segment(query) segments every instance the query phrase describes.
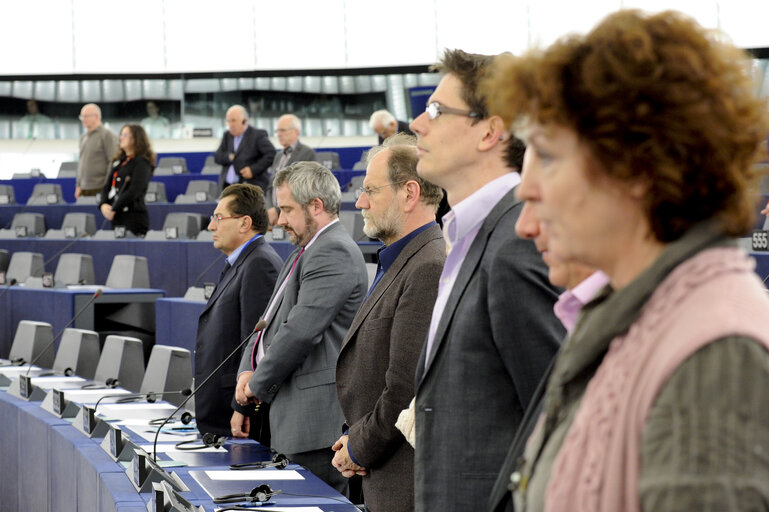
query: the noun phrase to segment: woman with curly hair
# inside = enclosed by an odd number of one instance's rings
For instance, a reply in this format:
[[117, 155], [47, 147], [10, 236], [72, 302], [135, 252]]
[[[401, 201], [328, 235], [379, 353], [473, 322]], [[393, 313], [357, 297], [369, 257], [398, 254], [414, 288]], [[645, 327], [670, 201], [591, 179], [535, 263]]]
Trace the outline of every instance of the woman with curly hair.
[[486, 86], [492, 112], [502, 115], [528, 143], [518, 195], [529, 202], [549, 240], [550, 257], [597, 267], [610, 277], [610, 284], [584, 308], [573, 331], [561, 349], [545, 393], [543, 413], [527, 443], [522, 462], [511, 478], [517, 511], [767, 510], [769, 497], [769, 297], [754, 271], [754, 261], [738, 248], [733, 237], [746, 235], [753, 223], [754, 164], [769, 130], [766, 103], [755, 96], [747, 55], [675, 11], [651, 15], [635, 11], [621, 11], [606, 18], [587, 35], [563, 38], [547, 49], [518, 57], [500, 56]]

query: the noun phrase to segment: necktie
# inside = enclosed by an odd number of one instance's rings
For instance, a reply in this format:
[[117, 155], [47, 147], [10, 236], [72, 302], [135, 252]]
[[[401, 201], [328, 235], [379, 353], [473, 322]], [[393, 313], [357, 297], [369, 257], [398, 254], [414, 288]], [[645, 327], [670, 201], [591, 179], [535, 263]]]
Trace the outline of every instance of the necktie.
[[218, 282], [220, 283], [224, 277], [225, 275], [231, 267], [231, 266], [228, 260], [225, 264], [225, 265], [220, 274]]
[[[289, 279], [293, 273], [298, 261], [306, 248], [302, 247], [292, 264], [291, 268], [272, 300], [263, 318], [268, 323], [275, 305], [279, 302]], [[257, 337], [252, 350], [252, 367], [255, 371], [256, 366], [264, 355], [264, 349], [260, 343], [264, 330], [257, 332]]]
[[289, 146], [289, 147], [284, 149], [280, 160], [277, 167], [277, 170], [280, 170], [287, 166], [286, 165], [290, 157], [291, 152], [292, 153], [293, 149]]

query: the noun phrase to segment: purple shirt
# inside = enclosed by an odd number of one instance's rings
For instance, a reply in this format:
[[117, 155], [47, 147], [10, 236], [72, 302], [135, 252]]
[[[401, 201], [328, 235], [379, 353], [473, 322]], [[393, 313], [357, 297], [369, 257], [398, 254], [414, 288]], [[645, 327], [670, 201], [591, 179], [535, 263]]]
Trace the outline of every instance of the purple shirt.
[[520, 175], [516, 172], [510, 172], [488, 183], [452, 208], [443, 218], [443, 232], [447, 247], [447, 256], [439, 283], [438, 295], [435, 303], [431, 320], [426, 349], [426, 369], [431, 361], [433, 344], [437, 328], [459, 271], [466, 256], [483, 222], [491, 211], [507, 193], [520, 183]]
[[603, 287], [609, 283], [609, 277], [601, 271], [596, 271], [572, 289], [566, 291], [560, 295], [554, 306], [554, 312], [566, 329], [568, 333], [571, 333], [577, 321], [577, 317], [583, 306], [592, 300]]

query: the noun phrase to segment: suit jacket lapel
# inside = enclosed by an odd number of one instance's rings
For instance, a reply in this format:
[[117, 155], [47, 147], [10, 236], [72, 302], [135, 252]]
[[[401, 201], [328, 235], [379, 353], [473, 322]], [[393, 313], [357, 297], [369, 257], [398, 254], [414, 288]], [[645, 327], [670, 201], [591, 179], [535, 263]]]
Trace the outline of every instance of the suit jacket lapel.
[[452, 323], [456, 308], [479, 264], [485, 251], [489, 238], [500, 218], [514, 206], [520, 202], [515, 196], [513, 188], [496, 204], [484, 221], [469, 250], [465, 257], [451, 291], [437, 328], [430, 354], [426, 354], [426, 342], [423, 348], [423, 355], [417, 368], [418, 376], [418, 383], [422, 380], [429, 370], [432, 363], [443, 342], [449, 327]]
[[[238, 146], [237, 150], [234, 150], [234, 155], [238, 155], [247, 143], [250, 136], [251, 128], [252, 127], [248, 126], [242, 135], [240, 143]], [[234, 148], [234, 142], [235, 136], [232, 139], [233, 150]]]
[[365, 301], [354, 318], [350, 328], [347, 333], [343, 342], [342, 349], [352, 339], [373, 308], [378, 302], [398, 275], [402, 269], [411, 258], [415, 254], [428, 243], [434, 240], [442, 237], [440, 228], [436, 225], [427, 229], [418, 235], [406, 245], [370, 295]]
[[217, 285], [213, 293], [209, 299], [201, 315], [208, 311], [223, 292], [229, 285], [232, 280], [237, 273], [239, 268], [248, 257], [248, 256], [260, 243], [264, 243], [264, 238], [259, 238], [248, 245], [241, 253], [235, 263], [225, 274], [222, 279]]

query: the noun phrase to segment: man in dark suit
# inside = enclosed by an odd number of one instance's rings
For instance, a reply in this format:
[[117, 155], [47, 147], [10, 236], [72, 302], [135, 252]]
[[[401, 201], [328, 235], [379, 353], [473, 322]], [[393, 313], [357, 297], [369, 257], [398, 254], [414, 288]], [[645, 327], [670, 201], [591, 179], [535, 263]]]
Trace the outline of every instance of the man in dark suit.
[[[293, 163], [301, 161], [316, 161], [316, 157], [314, 149], [301, 143], [299, 139], [301, 132], [301, 122], [299, 118], [293, 114], [285, 114], [278, 119], [277, 128], [277, 134], [278, 140], [283, 149], [276, 152], [271, 169], [273, 174]], [[268, 214], [270, 225], [276, 225], [279, 211], [273, 206], [272, 187], [266, 193], [268, 204]]]
[[[254, 327], [266, 305], [283, 261], [271, 246], [264, 241], [263, 234], [268, 227], [263, 192], [257, 187], [246, 184], [237, 184], [226, 188], [222, 193], [208, 227], [213, 233], [214, 246], [226, 255], [225, 267], [218, 283], [199, 318], [195, 355], [195, 380], [199, 383], [209, 375]], [[234, 393], [239, 361], [233, 357], [206, 386], [197, 393], [195, 402], [196, 422], [201, 433], [214, 433], [220, 435], [231, 435], [230, 421], [233, 411], [230, 402]], [[268, 431], [261, 432], [254, 430], [255, 439], [269, 442]]]
[[[342, 341], [366, 293], [367, 274], [362, 253], [338, 219], [341, 197], [338, 181], [329, 170], [314, 162], [297, 162], [277, 173], [273, 183], [278, 205], [281, 211], [278, 223], [289, 235], [297, 249], [289, 256], [279, 274], [272, 296], [262, 317], [267, 323], [266, 328], [252, 339], [244, 350], [239, 371], [235, 400], [240, 407], [250, 402], [268, 404], [272, 448], [283, 453], [291, 460], [304, 466], [341, 492], [346, 492], [347, 482], [329, 462], [333, 454], [331, 446], [337, 438], [344, 420], [337, 398], [335, 385], [336, 363]], [[233, 416], [233, 428], [245, 430], [237, 424], [241, 418], [237, 411]]]
[[551, 310], [559, 293], [548, 283], [546, 266], [531, 240], [519, 239], [514, 230], [521, 207], [513, 192], [521, 177], [504, 163], [503, 154], [511, 141], [499, 116], [489, 116], [485, 102], [475, 90], [492, 58], [455, 50], [446, 52], [438, 68], [444, 74], [426, 109], [411, 125], [418, 138], [420, 176], [444, 188], [452, 209], [444, 218], [444, 232], [448, 250], [426, 344], [417, 365], [415, 409], [416, 440], [415, 453], [415, 510], [476, 510], [484, 507], [531, 395], [558, 348], [565, 332]]
[[363, 474], [363, 493], [366, 506], [371, 511], [408, 512], [413, 510], [413, 449], [394, 426], [400, 411], [407, 407], [414, 394], [414, 374], [418, 358], [428, 330], [433, 304], [438, 291], [438, 282], [445, 258], [445, 246], [439, 226], [435, 223], [435, 213], [443, 194], [440, 188], [420, 178], [416, 173], [417, 155], [414, 136], [394, 135], [368, 153], [368, 167], [356, 206], [361, 209], [365, 220], [364, 231], [368, 237], [380, 239], [385, 245], [379, 252], [378, 270], [368, 295], [345, 338], [337, 364], [337, 392], [349, 429], [332, 447], [336, 452], [332, 463], [344, 476]]
[[378, 136], [378, 144], [382, 144], [384, 140], [398, 133], [404, 133], [408, 135], [414, 135], [407, 122], [398, 120], [388, 111], [383, 109], [374, 112], [370, 117], [369, 124], [372, 129]]
[[265, 190], [269, 183], [269, 176], [268, 169], [272, 163], [275, 155], [275, 149], [269, 139], [266, 131], [254, 128], [249, 125], [247, 111], [241, 105], [234, 105], [227, 110], [226, 119], [228, 130], [223, 136], [221, 143], [214, 156], [215, 163], [222, 165], [219, 183], [221, 189], [231, 184], [238, 183], [248, 183], [259, 186]]

